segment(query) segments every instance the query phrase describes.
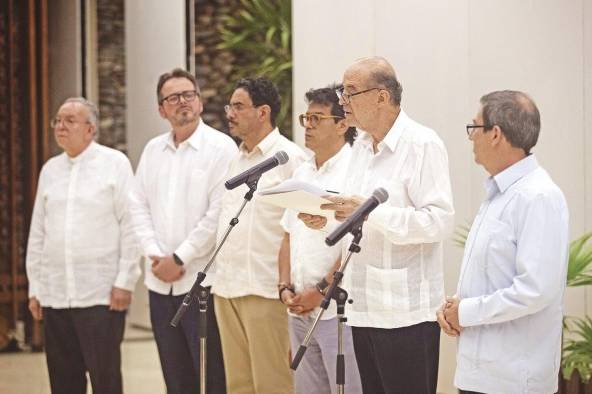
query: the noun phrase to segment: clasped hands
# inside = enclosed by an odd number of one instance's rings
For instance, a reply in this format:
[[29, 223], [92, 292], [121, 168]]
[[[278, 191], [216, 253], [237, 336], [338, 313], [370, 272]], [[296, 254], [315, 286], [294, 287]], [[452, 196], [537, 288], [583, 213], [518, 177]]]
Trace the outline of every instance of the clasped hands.
[[454, 337], [458, 337], [461, 333], [464, 328], [460, 326], [459, 319], [459, 311], [460, 299], [455, 296], [453, 297], [447, 297], [446, 300], [438, 310], [436, 314], [438, 323], [443, 331], [448, 335]]
[[167, 283], [171, 283], [179, 279], [184, 275], [185, 271], [184, 267], [175, 263], [173, 256], [156, 256], [152, 255], [148, 257], [152, 260], [151, 269], [152, 273], [159, 279]]
[[288, 308], [291, 313], [302, 316], [307, 315], [320, 305], [322, 300], [325, 297], [314, 287], [307, 288], [298, 293], [293, 293], [289, 290], [283, 291], [281, 295], [282, 299], [281, 300]]

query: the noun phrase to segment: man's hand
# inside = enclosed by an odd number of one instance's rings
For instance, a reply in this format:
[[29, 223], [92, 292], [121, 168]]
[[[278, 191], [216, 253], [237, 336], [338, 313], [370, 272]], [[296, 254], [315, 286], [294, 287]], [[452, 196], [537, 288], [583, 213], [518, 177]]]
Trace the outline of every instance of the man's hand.
[[320, 306], [323, 296], [316, 288], [308, 288], [297, 294], [291, 299], [291, 305], [289, 305], [290, 312], [300, 315], [305, 315], [313, 311], [316, 307]]
[[459, 319], [459, 310], [460, 299], [456, 297], [447, 297], [445, 306], [443, 312], [445, 320], [447, 321], [451, 328], [455, 330], [460, 334], [463, 328], [460, 326]]
[[303, 213], [299, 213], [297, 218], [304, 222], [305, 225], [310, 228], [316, 230], [318, 230], [324, 227], [327, 223], [327, 218], [323, 216], [318, 215], [314, 215]]
[[34, 319], [39, 321], [43, 319], [42, 307], [36, 297], [31, 297], [29, 300], [29, 304], [28, 306], [31, 313]]
[[333, 202], [329, 204], [322, 204], [321, 209], [331, 210], [335, 211], [335, 219], [342, 222], [350, 216], [365, 200], [362, 196], [327, 196], [323, 197]]
[[455, 337], [459, 336], [459, 332], [453, 328], [451, 326], [446, 320], [444, 315], [444, 311], [448, 303], [443, 303], [441, 307], [438, 310], [436, 314], [437, 318], [437, 321], [441, 328], [446, 334], [450, 336]]
[[295, 295], [290, 289], [285, 289], [287, 290], [282, 291], [281, 296], [281, 301], [286, 305], [290, 308], [292, 304], [292, 301]]
[[131, 302], [131, 291], [115, 287], [113, 287], [111, 291], [110, 301], [110, 305], [109, 309], [116, 311], [125, 311], [129, 306]]
[[152, 261], [152, 273], [159, 279], [167, 283], [171, 283], [179, 279], [184, 275], [185, 271], [183, 266], [177, 265], [174, 260], [172, 256], [161, 257], [155, 256], [149, 256]]

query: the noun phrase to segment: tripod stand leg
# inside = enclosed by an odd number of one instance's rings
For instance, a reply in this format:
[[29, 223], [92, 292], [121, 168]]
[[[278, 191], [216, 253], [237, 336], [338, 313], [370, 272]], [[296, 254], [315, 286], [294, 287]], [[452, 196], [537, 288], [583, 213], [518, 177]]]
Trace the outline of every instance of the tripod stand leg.
[[206, 394], [207, 374], [207, 362], [206, 358], [207, 354], [207, 319], [208, 302], [210, 295], [210, 289], [200, 285], [198, 289], [199, 320], [198, 327], [198, 333], [200, 345], [199, 353], [200, 371], [200, 394]]

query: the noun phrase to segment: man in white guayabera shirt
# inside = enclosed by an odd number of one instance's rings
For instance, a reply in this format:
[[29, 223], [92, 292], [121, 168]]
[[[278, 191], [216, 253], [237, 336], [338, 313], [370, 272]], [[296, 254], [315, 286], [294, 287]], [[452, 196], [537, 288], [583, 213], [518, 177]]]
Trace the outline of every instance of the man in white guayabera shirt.
[[[284, 209], [262, 202], [257, 195], [246, 205], [239, 222], [231, 233], [216, 259], [217, 275], [212, 290], [215, 295], [216, 314], [219, 324], [227, 378], [227, 389], [229, 393], [293, 393], [292, 376], [288, 361], [289, 353], [289, 339], [285, 309], [277, 297], [278, 269], [277, 257], [283, 234], [280, 222]], [[304, 152], [294, 143], [281, 135], [275, 123], [282, 104], [276, 86], [266, 78], [246, 78], [238, 81], [229, 103], [225, 108], [231, 134], [242, 140], [238, 155], [232, 163], [230, 173], [234, 176], [273, 156], [279, 151], [285, 151], [289, 157], [288, 162], [265, 173], [259, 180], [258, 189], [262, 190], [276, 185], [292, 176], [294, 169], [304, 160]], [[225, 193], [220, 216], [218, 235], [219, 240], [244, 200], [248, 187], [243, 185]]]
[[[371, 213], [364, 225], [360, 253], [354, 255], [344, 275], [344, 287], [355, 302], [347, 308], [348, 325], [352, 326], [354, 346], [364, 393], [435, 393], [437, 381], [440, 331], [434, 315], [444, 296], [442, 257], [443, 240], [451, 234], [454, 216], [446, 148], [434, 131], [412, 120], [401, 108], [401, 86], [391, 65], [383, 58], [373, 57], [359, 60], [346, 70], [343, 77], [343, 88], [338, 91], [348, 124], [363, 130], [354, 145], [343, 196], [331, 197], [334, 203], [322, 207], [335, 210], [337, 220], [344, 220], [378, 187], [386, 188], [390, 198]], [[351, 236], [342, 243], [346, 249]]]
[[128, 193], [134, 178], [130, 162], [123, 153], [94, 142], [98, 121], [98, 111], [95, 105], [83, 98], [69, 98], [59, 109], [51, 124], [57, 144], [63, 149], [63, 153], [48, 160], [41, 170], [31, 223], [27, 252], [26, 266], [29, 283], [29, 309], [36, 320], [44, 319], [46, 355], [52, 393], [66, 393], [83, 394], [87, 392], [87, 371], [90, 377], [93, 393], [122, 393], [120, 345], [124, 334], [125, 312], [131, 301], [131, 293], [140, 274], [138, 250], [127, 209]]
[[467, 125], [467, 134], [472, 142], [475, 161], [491, 175], [485, 183], [486, 197], [474, 221], [467, 239], [456, 296], [450, 297], [438, 312], [438, 322], [447, 334], [458, 337], [455, 385], [464, 393], [553, 393], [557, 392], [560, 361], [563, 308], [563, 297], [566, 281], [568, 246], [568, 209], [563, 194], [544, 169], [540, 167], [531, 149], [536, 145], [540, 128], [540, 115], [535, 103], [525, 93], [514, 91], [498, 91], [482, 96], [481, 106], [472, 124]]
[[[205, 124], [201, 116], [203, 105], [199, 87], [194, 76], [183, 69], [175, 69], [160, 76], [156, 89], [159, 114], [170, 123], [172, 130], [150, 140], [144, 149], [136, 173], [136, 181], [130, 206], [135, 230], [146, 258], [146, 285], [149, 290], [150, 316], [168, 394], [195, 393], [199, 388], [200, 369], [198, 325], [200, 318], [197, 300], [192, 303], [176, 328], [170, 326], [171, 320], [195, 281], [198, 272], [203, 270], [213, 252], [222, 195], [227, 172], [230, 163], [237, 153], [237, 146], [231, 138]], [[210, 393], [225, 393], [225, 381], [219, 333], [215, 318], [212, 297], [209, 297], [207, 311], [207, 388]], [[209, 272], [203, 285], [209, 287], [215, 275], [215, 269]]]
[[[338, 247], [330, 248], [325, 244], [326, 232], [309, 229], [298, 217], [299, 213], [292, 210], [287, 210], [281, 222], [286, 232], [279, 253], [279, 298], [289, 309], [289, 326], [292, 355], [296, 353], [316, 315], [324, 293], [332, 280], [332, 275], [340, 262], [341, 251]], [[357, 129], [347, 126], [344, 114], [335, 91], [337, 86], [333, 85], [325, 88], [310, 90], [304, 95], [308, 104], [307, 112], [299, 117], [300, 123], [305, 129], [305, 146], [313, 151], [314, 155], [298, 167], [292, 178], [315, 185], [332, 193], [340, 193], [344, 188], [347, 168], [351, 155], [351, 149]], [[306, 353], [295, 373], [295, 393], [336, 393], [337, 321], [335, 304], [333, 301], [317, 326]], [[346, 377], [345, 386], [348, 393], [361, 393], [361, 383], [353, 349], [351, 328], [346, 326], [343, 335]], [[339, 223], [333, 220], [326, 230], [335, 228]]]

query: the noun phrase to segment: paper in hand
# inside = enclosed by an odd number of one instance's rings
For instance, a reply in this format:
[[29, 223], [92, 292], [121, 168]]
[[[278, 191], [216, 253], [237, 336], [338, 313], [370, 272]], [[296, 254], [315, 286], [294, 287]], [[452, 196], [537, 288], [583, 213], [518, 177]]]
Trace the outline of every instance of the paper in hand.
[[333, 193], [322, 189], [314, 185], [301, 181], [293, 179], [289, 179], [274, 187], [264, 190], [258, 192], [258, 200], [267, 203], [284, 208], [292, 209], [297, 212], [328, 217], [333, 217], [334, 211], [321, 209], [320, 205], [332, 202], [324, 197]]

